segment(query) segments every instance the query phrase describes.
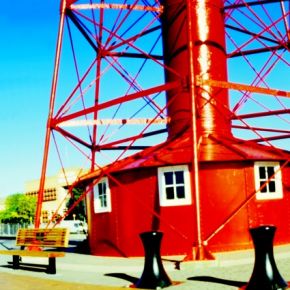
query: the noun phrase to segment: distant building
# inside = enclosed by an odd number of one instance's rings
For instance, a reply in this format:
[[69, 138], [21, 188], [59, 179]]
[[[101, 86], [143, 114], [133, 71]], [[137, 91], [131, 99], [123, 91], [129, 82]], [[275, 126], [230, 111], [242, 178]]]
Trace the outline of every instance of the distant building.
[[[62, 216], [67, 210], [66, 204], [70, 197], [68, 193], [68, 187], [75, 181], [78, 176], [80, 169], [73, 168], [66, 171], [66, 175], [65, 177], [63, 171], [58, 172], [55, 176], [46, 177], [44, 193], [42, 208], [41, 220], [42, 224], [51, 221], [57, 210], [57, 214]], [[39, 189], [39, 184], [40, 182], [38, 178], [37, 180], [32, 180], [25, 183], [25, 194], [29, 196], [35, 196], [37, 197]]]

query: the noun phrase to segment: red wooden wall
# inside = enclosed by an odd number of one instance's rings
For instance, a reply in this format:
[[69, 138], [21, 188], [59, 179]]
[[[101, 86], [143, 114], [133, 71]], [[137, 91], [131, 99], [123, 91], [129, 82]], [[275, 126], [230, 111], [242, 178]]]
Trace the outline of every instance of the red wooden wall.
[[[157, 175], [157, 168], [141, 168], [137, 170], [120, 172], [114, 175], [114, 181], [110, 180], [110, 184], [112, 203], [112, 212], [95, 214], [92, 210], [92, 195], [90, 199], [89, 210], [91, 218], [90, 223], [90, 246], [92, 254], [97, 255], [120, 256], [143, 256], [143, 250], [139, 234], [144, 231], [159, 230], [164, 233], [162, 244], [162, 255], [188, 255], [196, 241], [195, 203], [189, 206], [181, 206], [159, 207], [159, 201]], [[278, 227], [275, 243], [283, 243], [290, 242], [289, 230], [290, 220], [289, 199], [290, 187], [289, 166], [282, 171], [284, 194], [284, 198], [276, 200], [258, 201], [253, 197], [249, 202], [245, 202], [255, 191], [254, 181], [253, 162], [246, 161], [244, 162], [207, 162], [201, 164], [200, 173], [201, 203], [200, 202], [201, 216], [202, 239], [207, 242], [208, 249], [214, 252], [240, 249], [250, 247], [252, 243], [248, 231], [249, 227], [265, 224], [273, 224]]]

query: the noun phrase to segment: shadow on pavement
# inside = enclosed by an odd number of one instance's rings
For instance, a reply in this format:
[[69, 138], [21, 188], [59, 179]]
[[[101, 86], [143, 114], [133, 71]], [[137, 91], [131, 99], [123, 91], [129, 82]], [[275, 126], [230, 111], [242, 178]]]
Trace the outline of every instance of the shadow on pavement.
[[[19, 269], [20, 270], [22, 270], [34, 272], [47, 272], [47, 265], [45, 264], [40, 264], [26, 263], [20, 262]], [[8, 261], [8, 264], [6, 265], [0, 265], [0, 267], [5, 268], [13, 269], [14, 271], [13, 267], [12, 262]], [[16, 269], [15, 271], [17, 271]]]
[[140, 279], [126, 274], [124, 273], [108, 273], [106, 274], [104, 275], [106, 276], [113, 277], [125, 280], [134, 284]]
[[198, 276], [194, 277], [191, 277], [187, 278], [187, 280], [196, 281], [208, 282], [222, 284], [230, 286], [238, 287], [239, 288], [247, 284], [246, 282], [238, 281], [236, 281], [224, 279], [208, 276]]
[[69, 252], [83, 254], [89, 255], [90, 253], [89, 248], [88, 239], [84, 239], [82, 240], [70, 240], [69, 245], [71, 246], [67, 248], [64, 250], [67, 252]]

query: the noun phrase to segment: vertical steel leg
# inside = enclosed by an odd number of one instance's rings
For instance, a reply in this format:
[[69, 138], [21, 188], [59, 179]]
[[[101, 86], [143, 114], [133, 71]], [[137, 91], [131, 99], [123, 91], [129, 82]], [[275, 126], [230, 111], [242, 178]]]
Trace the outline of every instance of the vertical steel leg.
[[50, 274], [56, 274], [56, 258], [54, 257], [49, 257], [49, 264], [47, 269], [47, 273]]
[[19, 269], [20, 266], [19, 261], [20, 263], [20, 259], [19, 255], [13, 255], [13, 269]]

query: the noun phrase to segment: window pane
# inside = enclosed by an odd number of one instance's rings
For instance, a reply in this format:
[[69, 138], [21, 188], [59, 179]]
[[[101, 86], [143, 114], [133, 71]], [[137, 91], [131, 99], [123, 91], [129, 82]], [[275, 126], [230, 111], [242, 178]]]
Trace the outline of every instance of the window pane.
[[[267, 186], [265, 186], [259, 191], [264, 193], [267, 192]], [[266, 183], [261, 181], [260, 183], [260, 187], [264, 184]]]
[[274, 175], [274, 167], [270, 166], [272, 167], [267, 167], [268, 177], [269, 178]]
[[174, 188], [173, 187], [170, 187], [166, 188], [166, 198], [170, 200], [173, 199], [174, 199]]
[[100, 206], [103, 207], [104, 205], [103, 195], [100, 195], [99, 198], [100, 202]]
[[103, 208], [107, 207], [107, 199], [106, 186], [106, 182], [102, 182], [98, 183], [98, 196], [100, 204], [100, 207]]
[[177, 198], [180, 199], [185, 198], [185, 191], [184, 186], [179, 186], [176, 188], [177, 194]]
[[265, 167], [259, 167], [259, 175], [260, 179], [265, 179], [266, 177], [266, 172]]
[[103, 192], [102, 187], [102, 183], [98, 183], [98, 192], [100, 196]]
[[182, 171], [177, 171], [175, 172], [176, 184], [184, 184], [184, 172]]
[[173, 184], [173, 172], [166, 172], [164, 173], [165, 179], [165, 183], [166, 185], [170, 185]]
[[275, 181], [270, 181], [268, 187], [269, 185], [269, 192], [276, 192], [276, 190]]

